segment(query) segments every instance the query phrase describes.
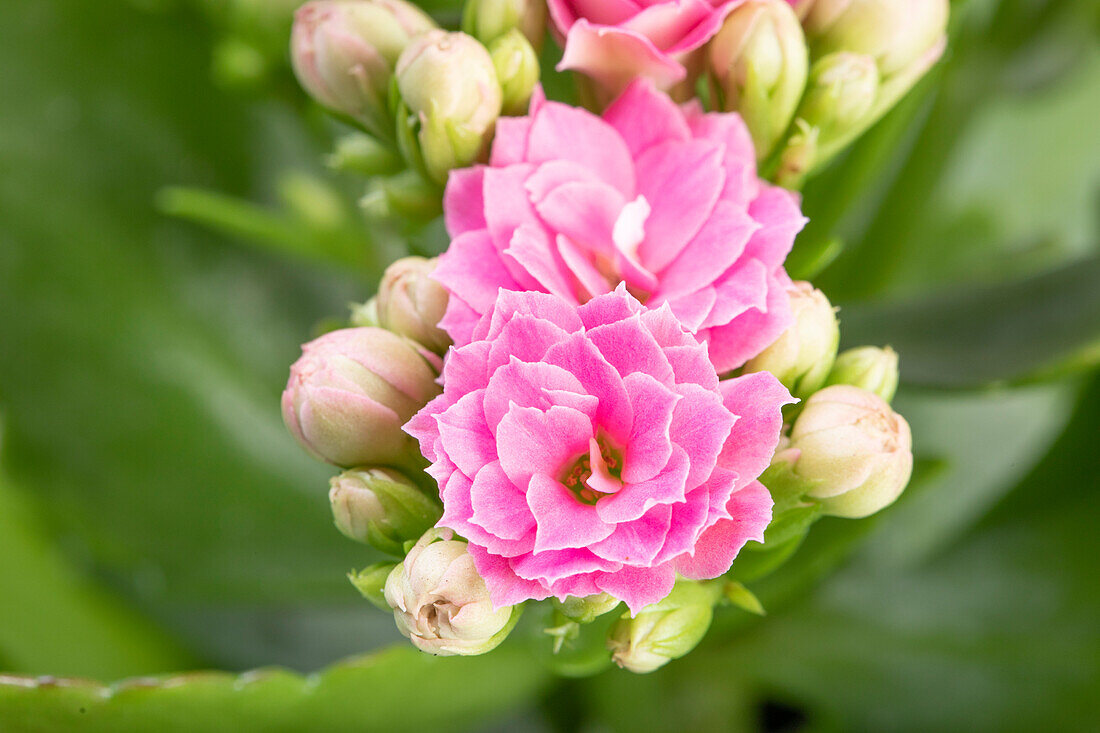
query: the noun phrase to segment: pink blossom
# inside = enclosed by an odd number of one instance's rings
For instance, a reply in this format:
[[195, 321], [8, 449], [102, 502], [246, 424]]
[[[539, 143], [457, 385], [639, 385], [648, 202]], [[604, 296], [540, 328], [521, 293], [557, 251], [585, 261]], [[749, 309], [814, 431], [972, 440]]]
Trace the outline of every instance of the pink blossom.
[[633, 612], [669, 594], [677, 572], [688, 578], [714, 578], [727, 571], [741, 547], [750, 539], [760, 541], [771, 516], [772, 498], [756, 478], [770, 462], [781, 432], [781, 407], [793, 400], [772, 374], [758, 373], [720, 382], [707, 356], [707, 348], [685, 331], [668, 306], [647, 310], [621, 286], [578, 307], [547, 293], [502, 291], [494, 306], [478, 322], [467, 345], [450, 351], [443, 372], [444, 392], [416, 415], [404, 429], [418, 439], [439, 487], [445, 511], [438, 524], [462, 535], [497, 608], [531, 599], [579, 597], [605, 592], [626, 602]]
[[500, 119], [489, 165], [452, 171], [443, 201], [447, 226], [453, 240], [433, 276], [452, 293], [441, 325], [458, 345], [468, 342], [479, 318], [491, 308], [499, 289], [546, 291], [578, 305], [621, 284], [651, 309], [667, 303], [683, 325], [709, 344], [711, 357], [719, 373], [738, 367], [774, 341], [792, 321], [785, 287], [791, 282], [781, 266], [804, 222], [795, 194], [766, 184], [757, 177], [751, 136], [737, 114], [705, 114], [696, 106], [680, 107], [646, 81], [638, 80], [599, 117], [584, 110], [536, 98], [528, 117]]
[[580, 71], [614, 95], [636, 77], [648, 78], [665, 90], [686, 78], [688, 72], [685, 66], [691, 55], [717, 33], [728, 13], [744, 0], [549, 0], [548, 5], [555, 35], [564, 41], [564, 54], [558, 68]]

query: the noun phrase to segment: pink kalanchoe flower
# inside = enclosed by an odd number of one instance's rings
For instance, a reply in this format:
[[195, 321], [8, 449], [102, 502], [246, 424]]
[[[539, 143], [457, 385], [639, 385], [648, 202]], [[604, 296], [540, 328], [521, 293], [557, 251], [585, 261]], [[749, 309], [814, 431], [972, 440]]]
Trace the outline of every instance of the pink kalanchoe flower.
[[462, 535], [497, 607], [533, 599], [579, 597], [605, 592], [624, 601], [633, 612], [669, 594], [677, 572], [688, 578], [714, 578], [727, 571], [745, 541], [760, 540], [771, 516], [772, 497], [755, 479], [767, 467], [779, 440], [783, 406], [793, 399], [773, 376], [764, 372], [719, 382], [705, 347], [685, 331], [667, 306], [647, 310], [622, 287], [577, 306], [545, 293], [501, 291], [498, 301], [478, 323], [468, 344], [450, 352], [443, 371], [444, 392], [416, 415], [404, 429], [418, 439], [439, 487], [445, 511], [438, 524]]
[[564, 43], [564, 54], [558, 68], [579, 71], [614, 95], [636, 77], [648, 78], [663, 89], [668, 89], [687, 77], [686, 65], [692, 54], [716, 34], [729, 12], [744, 0], [549, 0], [548, 7], [555, 36]]
[[452, 293], [442, 326], [459, 346], [469, 341], [477, 320], [493, 306], [498, 290], [538, 290], [579, 305], [622, 284], [651, 309], [667, 303], [687, 329], [709, 343], [709, 353], [719, 373], [736, 368], [774, 341], [792, 321], [785, 287], [791, 282], [781, 266], [804, 222], [795, 194], [763, 183], [757, 176], [751, 136], [737, 114], [705, 114], [696, 106], [679, 107], [645, 80], [633, 83], [600, 118], [584, 110], [535, 98], [529, 117], [500, 119], [489, 165], [452, 171], [444, 199], [446, 223], [453, 240], [433, 276]]

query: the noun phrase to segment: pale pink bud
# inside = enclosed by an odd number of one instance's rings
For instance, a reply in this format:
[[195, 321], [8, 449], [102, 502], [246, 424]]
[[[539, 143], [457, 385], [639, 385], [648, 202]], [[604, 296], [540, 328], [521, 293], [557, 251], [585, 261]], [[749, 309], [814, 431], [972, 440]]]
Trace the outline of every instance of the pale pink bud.
[[436, 370], [412, 342], [383, 329], [363, 327], [333, 331], [304, 345], [302, 357], [291, 367], [290, 377], [282, 398], [283, 417], [288, 429], [312, 455], [334, 464], [347, 467], [365, 464], [404, 466], [417, 466], [419, 452], [416, 442], [400, 429], [414, 414], [439, 392]]
[[913, 463], [911, 433], [907, 422], [879, 396], [860, 388], [844, 385], [834, 385], [821, 390], [808, 399], [791, 432], [791, 451], [798, 451], [794, 471], [811, 486], [807, 495], [819, 501], [827, 514], [855, 518], [867, 516], [893, 503], [904, 489], [911, 475]]
[[385, 585], [385, 598], [393, 610], [398, 629], [420, 650], [440, 656], [482, 654], [496, 647], [508, 634], [518, 618], [522, 606], [504, 606], [494, 609], [484, 582], [478, 573], [465, 542], [452, 539], [454, 533], [445, 529], [434, 529], [427, 532], [389, 576]]
[[430, 276], [437, 264], [436, 258], [430, 260], [420, 257], [406, 257], [395, 262], [386, 269], [381, 282], [376, 300], [377, 316], [381, 326], [415, 341], [438, 354], [443, 354], [453, 341], [438, 326], [447, 308], [448, 294], [444, 287]]
[[724, 109], [740, 113], [752, 134], [759, 158], [765, 158], [789, 126], [805, 86], [808, 72], [808, 54], [802, 29], [794, 12], [785, 0], [749, 0], [732, 11], [709, 46], [709, 61], [712, 78], [721, 94]]
[[502, 107], [502, 92], [490, 54], [477, 40], [463, 33], [437, 30], [422, 34], [406, 48], [397, 61], [396, 70], [397, 85], [403, 102], [417, 122], [416, 140], [425, 169], [430, 177], [440, 183], [445, 182], [450, 169], [468, 166], [480, 158], [486, 149]]
[[822, 386], [834, 362], [839, 341], [839, 328], [835, 311], [824, 294], [807, 282], [793, 282], [788, 290], [794, 322], [779, 338], [744, 366], [746, 372], [768, 371], [775, 375], [796, 397], [805, 398]]
[[437, 27], [431, 18], [415, 6], [402, 0], [315, 0], [302, 6], [297, 12], [291, 38], [291, 59], [296, 74], [304, 89], [321, 104], [361, 122], [376, 133], [392, 138], [392, 127], [386, 107], [386, 97], [397, 58], [413, 37]]

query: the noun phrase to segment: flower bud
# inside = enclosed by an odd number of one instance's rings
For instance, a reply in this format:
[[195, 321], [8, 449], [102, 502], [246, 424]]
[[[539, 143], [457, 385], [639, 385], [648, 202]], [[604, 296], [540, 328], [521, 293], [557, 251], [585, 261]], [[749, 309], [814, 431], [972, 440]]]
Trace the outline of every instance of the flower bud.
[[514, 29], [506, 34], [499, 37], [489, 44], [490, 53], [502, 91], [502, 113], [508, 115], [522, 115], [527, 112], [532, 95], [539, 81], [540, 67], [538, 58], [530, 43], [519, 30]]
[[865, 517], [893, 503], [907, 485], [912, 470], [911, 433], [907, 422], [878, 395], [853, 386], [835, 385], [822, 389], [809, 398], [792, 428], [790, 449], [798, 451], [794, 471], [812, 486], [806, 495], [818, 500], [826, 514], [854, 518]]
[[802, 29], [794, 12], [785, 0], [749, 0], [732, 11], [709, 46], [709, 59], [712, 78], [724, 102], [724, 110], [740, 112], [751, 133], [760, 159], [765, 158], [789, 127], [805, 86], [808, 72], [808, 54]]
[[396, 261], [386, 269], [380, 284], [376, 302], [379, 322], [381, 326], [415, 341], [438, 354], [443, 354], [453, 341], [438, 326], [447, 308], [448, 293], [431, 275], [437, 264], [436, 258], [430, 260], [419, 257], [407, 257]]
[[610, 629], [607, 642], [613, 661], [620, 667], [636, 673], [652, 672], [665, 664], [690, 652], [703, 638], [710, 626], [713, 615], [713, 607], [721, 594], [715, 592], [716, 584], [705, 585], [681, 579], [665, 599], [642, 609], [635, 617], [623, 616]]
[[542, 0], [468, 0], [463, 13], [461, 29], [487, 46], [496, 39], [514, 29], [518, 29], [526, 38], [536, 52], [540, 50], [545, 36], [547, 16], [547, 4]]
[[805, 175], [824, 164], [867, 128], [873, 120], [875, 105], [880, 92], [878, 71], [871, 57], [838, 51], [814, 62], [804, 96], [796, 113], [794, 130], [783, 146], [779, 161], [780, 174], [777, 178], [781, 184], [790, 188], [799, 188]]
[[554, 605], [568, 620], [578, 623], [589, 623], [598, 617], [616, 608], [621, 602], [606, 592], [580, 598], [569, 596], [563, 601], [554, 600]]
[[397, 86], [406, 112], [398, 120], [398, 136], [408, 157], [438, 183], [444, 183], [450, 169], [468, 166], [480, 158], [486, 149], [502, 106], [502, 94], [491, 57], [486, 49], [473, 38], [463, 33], [436, 30], [423, 34], [409, 45], [398, 59], [396, 69]]
[[792, 284], [788, 290], [794, 322], [779, 338], [744, 366], [746, 372], [770, 371], [797, 397], [804, 399], [822, 386], [834, 362], [839, 340], [839, 327], [834, 309], [822, 292], [807, 282], [801, 281]]
[[494, 649], [508, 634], [518, 619], [522, 606], [493, 608], [485, 583], [477, 571], [465, 542], [452, 539], [453, 533], [446, 529], [434, 529], [427, 532], [389, 576], [385, 585], [385, 598], [393, 610], [398, 629], [420, 650], [437, 655], [479, 655]]
[[949, 0], [815, 0], [804, 16], [804, 25], [816, 58], [840, 50], [873, 57], [883, 79], [905, 71], [914, 63], [925, 64], [924, 56], [932, 49], [942, 44], [949, 14]]
[[390, 175], [400, 172], [404, 167], [404, 162], [391, 147], [380, 142], [372, 136], [362, 133], [355, 132], [339, 138], [335, 150], [326, 160], [328, 166], [333, 170], [356, 173], [366, 176]]
[[336, 526], [346, 536], [357, 541], [367, 543], [384, 552], [403, 557], [406, 541], [417, 540], [437, 522], [443, 512], [439, 502], [429, 497], [406, 477], [397, 471], [380, 468], [358, 468], [346, 471], [331, 479], [329, 496]]
[[845, 384], [861, 388], [877, 395], [887, 402], [892, 400], [898, 386], [899, 376], [897, 353], [889, 347], [881, 348], [870, 346], [865, 346], [847, 350], [839, 354], [826, 381], [827, 385]]
[[302, 346], [302, 357], [291, 367], [289, 380], [282, 397], [283, 417], [289, 430], [308, 452], [320, 459], [345, 467], [367, 464], [418, 467], [421, 460], [416, 442], [400, 429], [413, 415], [440, 391], [435, 381], [437, 372], [412, 342], [383, 329], [363, 327], [332, 331]]
[[436, 27], [431, 18], [415, 6], [402, 0], [315, 0], [304, 5], [297, 11], [291, 38], [291, 61], [298, 79], [305, 90], [320, 103], [359, 122], [376, 135], [392, 139], [393, 132], [386, 102], [394, 66], [400, 54], [412, 38]]

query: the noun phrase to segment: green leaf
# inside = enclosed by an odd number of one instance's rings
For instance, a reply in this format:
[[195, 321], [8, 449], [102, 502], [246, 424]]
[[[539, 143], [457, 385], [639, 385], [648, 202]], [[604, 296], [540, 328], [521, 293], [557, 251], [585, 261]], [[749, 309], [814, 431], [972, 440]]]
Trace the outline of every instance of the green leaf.
[[1100, 257], [1094, 257], [1028, 279], [982, 288], [969, 287], [897, 304], [848, 308], [842, 311], [842, 335], [846, 345], [889, 344], [900, 353], [902, 381], [912, 385], [960, 388], [1023, 380], [1035, 373], [1071, 359], [1100, 341]]
[[483, 657], [435, 658], [406, 645], [347, 660], [313, 675], [303, 676], [279, 669], [263, 669], [239, 675], [217, 672], [196, 672], [168, 678], [137, 679], [106, 686], [89, 681], [0, 677], [0, 717], [7, 733], [41, 733], [70, 730], [105, 733], [194, 731], [239, 733], [279, 731], [415, 731], [469, 724], [504, 713], [533, 698], [549, 681], [544, 670], [530, 663], [526, 648], [507, 645]]
[[[288, 152], [306, 148], [319, 157], [303, 130], [278, 107], [264, 107], [263, 115], [209, 87], [205, 38], [190, 16], [146, 16], [122, 5], [18, 0], [4, 4], [0, 35], [0, 64], [21, 72], [0, 75], [0, 171], [0, 352], [0, 394], [8, 424], [4, 466], [14, 480], [39, 492], [44, 520], [65, 550], [131, 600], [187, 633], [220, 661], [235, 665], [214, 625], [189, 622], [198, 607], [254, 613], [253, 628], [273, 615], [267, 604], [293, 605], [300, 619], [305, 603], [356, 603], [343, 573], [376, 559], [333, 530], [324, 491], [331, 469], [307, 458], [282, 426], [277, 402], [289, 367], [315, 322], [367, 294], [365, 286], [348, 277], [266, 258], [159, 215], [153, 207], [154, 192], [176, 181], [244, 196], [272, 179]], [[258, 632], [270, 661], [284, 644], [304, 650], [308, 645]]]
[[0, 588], [4, 597], [0, 607], [0, 668], [10, 672], [112, 677], [136, 672], [155, 673], [186, 667], [196, 661], [145, 618], [96, 587], [69, 565], [37, 521], [32, 505], [0, 476]]

